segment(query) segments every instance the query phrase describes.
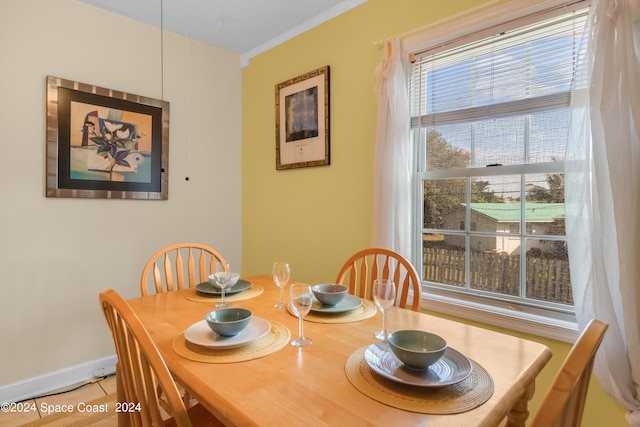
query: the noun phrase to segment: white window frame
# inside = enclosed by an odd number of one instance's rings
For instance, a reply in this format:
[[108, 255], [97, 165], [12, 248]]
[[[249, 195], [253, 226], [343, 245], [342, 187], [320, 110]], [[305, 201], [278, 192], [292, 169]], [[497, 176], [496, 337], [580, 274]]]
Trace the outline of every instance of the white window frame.
[[[493, 301], [464, 294], [454, 297], [449, 293], [430, 288], [423, 289], [421, 304], [423, 308], [444, 314], [544, 337], [572, 343], [577, 338], [578, 332], [575, 316], [564, 314], [554, 314], [549, 311], [497, 301]], [[432, 49], [455, 40], [463, 41], [467, 38], [469, 42], [495, 33], [496, 26], [507, 25], [515, 20], [524, 20], [521, 26], [544, 19], [540, 16], [555, 10], [561, 10], [573, 7], [578, 3], [582, 7], [588, 7], [591, 0], [513, 0], [491, 7], [497, 0], [492, 0], [473, 9], [435, 23], [415, 34], [404, 38], [403, 43], [404, 49], [410, 54]], [[417, 266], [423, 266], [420, 258], [422, 241], [416, 237], [414, 241], [412, 262]], [[414, 214], [414, 229], [422, 229], [422, 222], [420, 204], [416, 203]], [[414, 182], [414, 199], [419, 200], [422, 196], [422, 180], [418, 176]]]

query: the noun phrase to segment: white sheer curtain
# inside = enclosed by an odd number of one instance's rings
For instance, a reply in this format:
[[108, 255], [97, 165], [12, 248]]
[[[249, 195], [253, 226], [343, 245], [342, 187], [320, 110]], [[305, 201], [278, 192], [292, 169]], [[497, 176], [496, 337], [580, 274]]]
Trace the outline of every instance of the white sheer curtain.
[[580, 331], [594, 317], [607, 322], [609, 327], [594, 366], [594, 372], [605, 391], [628, 409], [627, 420], [633, 427], [640, 427], [640, 110], [640, 3], [636, 0], [593, 0], [584, 38], [588, 48], [578, 69], [586, 73], [587, 89], [576, 91], [572, 101], [572, 127], [567, 151], [566, 196], [566, 221], [575, 309]]
[[401, 40], [397, 37], [384, 42], [384, 60], [376, 67], [377, 115], [374, 173], [373, 246], [391, 249], [410, 259], [411, 244], [411, 194], [409, 117], [408, 76], [406, 63], [408, 55], [403, 51]]

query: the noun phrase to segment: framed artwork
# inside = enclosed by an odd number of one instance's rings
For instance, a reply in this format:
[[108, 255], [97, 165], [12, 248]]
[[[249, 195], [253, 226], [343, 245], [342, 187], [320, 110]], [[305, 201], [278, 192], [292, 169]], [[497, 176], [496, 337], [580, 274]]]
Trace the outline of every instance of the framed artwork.
[[325, 66], [276, 85], [276, 170], [326, 165], [330, 165], [329, 148], [329, 66]]
[[168, 153], [169, 131], [169, 106], [168, 102], [59, 78], [47, 76], [47, 129], [46, 196], [62, 198], [163, 199], [168, 199]]

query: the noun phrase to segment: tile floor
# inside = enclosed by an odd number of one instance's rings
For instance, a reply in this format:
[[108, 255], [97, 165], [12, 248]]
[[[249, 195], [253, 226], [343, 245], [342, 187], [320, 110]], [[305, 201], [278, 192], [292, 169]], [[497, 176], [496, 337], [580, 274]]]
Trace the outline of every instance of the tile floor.
[[77, 389], [63, 393], [34, 399], [30, 399], [22, 402], [28, 405], [30, 409], [35, 409], [35, 412], [31, 411], [12, 413], [0, 412], [0, 427], [15, 427], [35, 420], [47, 415], [46, 413], [41, 413], [41, 409], [53, 405], [64, 405], [69, 404], [74, 406], [81, 402], [88, 402], [109, 394], [116, 392], [116, 385], [115, 376], [110, 376], [90, 384], [85, 385]]

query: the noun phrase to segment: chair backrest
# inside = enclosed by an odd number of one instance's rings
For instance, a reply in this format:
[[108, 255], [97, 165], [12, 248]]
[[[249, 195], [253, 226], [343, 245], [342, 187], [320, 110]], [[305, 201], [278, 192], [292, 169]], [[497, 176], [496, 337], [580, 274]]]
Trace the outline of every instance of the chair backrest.
[[580, 427], [587, 392], [596, 353], [602, 341], [608, 325], [594, 318], [589, 323], [568, 354], [560, 369], [554, 378], [531, 422], [530, 427], [549, 427], [553, 426], [572, 427]]
[[132, 426], [148, 426], [165, 425], [160, 411], [161, 407], [172, 417], [178, 426], [188, 426], [192, 425], [183, 402], [176, 385], [165, 363], [148, 333], [126, 301], [114, 289], [109, 289], [102, 292], [99, 297], [102, 308], [114, 340], [118, 361], [118, 380], [122, 387], [124, 401], [140, 403], [140, 410], [128, 412]]
[[335, 283], [347, 285], [351, 294], [367, 299], [372, 299], [372, 290], [374, 279], [391, 279], [395, 282], [397, 289], [395, 305], [406, 309], [408, 303], [409, 291], [412, 290], [411, 310], [418, 311], [420, 307], [420, 283], [415, 269], [411, 263], [398, 253], [384, 248], [367, 248], [356, 253], [347, 260], [339, 272]]
[[[154, 290], [158, 293], [193, 287], [208, 280], [208, 276], [215, 271], [215, 262], [220, 261], [226, 270], [226, 261], [216, 250], [206, 245], [195, 243], [179, 243], [167, 246], [159, 250], [149, 259], [142, 272], [140, 288], [143, 296]], [[152, 286], [148, 283], [151, 278]], [[196, 269], [196, 259], [198, 268]]]

